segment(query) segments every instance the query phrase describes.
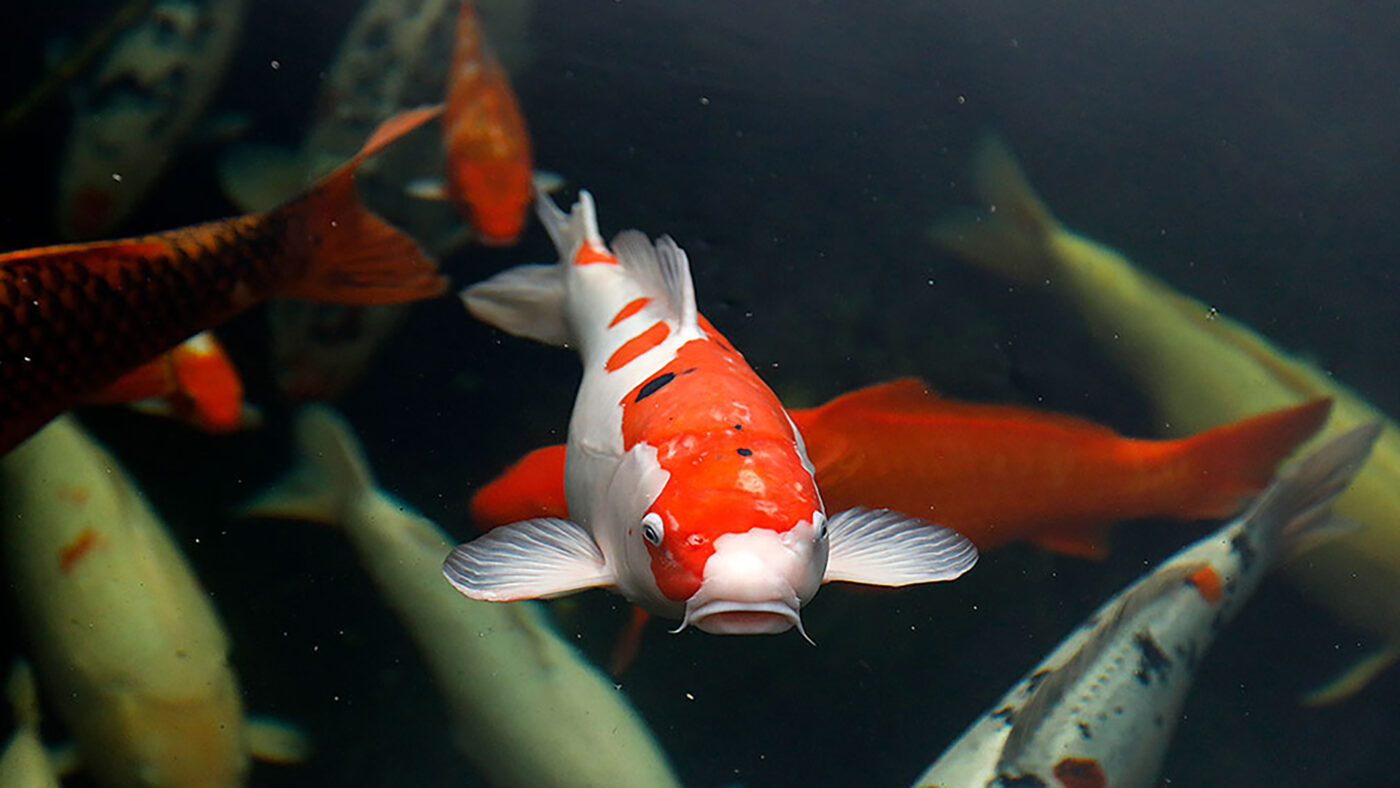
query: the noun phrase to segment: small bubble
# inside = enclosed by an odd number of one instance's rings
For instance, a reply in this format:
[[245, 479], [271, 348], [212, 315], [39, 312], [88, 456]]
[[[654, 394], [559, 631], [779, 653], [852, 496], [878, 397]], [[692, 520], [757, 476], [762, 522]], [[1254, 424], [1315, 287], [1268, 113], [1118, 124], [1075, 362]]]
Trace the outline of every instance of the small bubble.
[[119, 183], [123, 181], [123, 177], [120, 173], [114, 172], [111, 174], [112, 180]]
[[963, 95], [959, 95], [956, 99], [957, 103], [961, 105], [966, 104], [966, 97]]
[[710, 99], [706, 96], [700, 96], [699, 103], [703, 106], [708, 106], [710, 103]]
[[272, 70], [279, 70], [281, 65], [280, 60], [272, 59], [269, 64]]

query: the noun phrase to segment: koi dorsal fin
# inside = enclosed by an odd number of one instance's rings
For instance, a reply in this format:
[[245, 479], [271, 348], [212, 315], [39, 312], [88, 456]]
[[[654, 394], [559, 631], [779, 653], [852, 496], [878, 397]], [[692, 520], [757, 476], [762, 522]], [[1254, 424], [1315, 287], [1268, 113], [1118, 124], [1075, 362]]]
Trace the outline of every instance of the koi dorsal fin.
[[691, 331], [699, 335], [698, 311], [687, 255], [670, 236], [662, 236], [654, 244], [640, 231], [628, 230], [617, 234], [611, 245], [620, 265], [639, 282], [647, 295], [667, 305], [669, 313], [674, 317], [681, 331]]
[[587, 190], [581, 190], [575, 203], [569, 213], [563, 212], [537, 182], [535, 188], [535, 198], [536, 212], [542, 224], [553, 241], [562, 263], [572, 263], [580, 249], [586, 244], [596, 250], [605, 250], [597, 225], [596, 212], [593, 199]]

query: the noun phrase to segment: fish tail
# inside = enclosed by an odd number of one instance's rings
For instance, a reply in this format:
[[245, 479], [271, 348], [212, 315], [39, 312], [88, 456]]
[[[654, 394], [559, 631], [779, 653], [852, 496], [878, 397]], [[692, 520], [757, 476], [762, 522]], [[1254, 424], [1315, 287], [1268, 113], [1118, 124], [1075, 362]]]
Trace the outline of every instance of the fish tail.
[[976, 209], [959, 209], [937, 221], [929, 231], [933, 240], [946, 249], [1003, 278], [1024, 284], [1045, 280], [1055, 264], [1047, 249], [1049, 237], [1060, 229], [1059, 223], [1035, 191], [1006, 143], [1000, 137], [990, 136], [981, 143], [974, 158], [973, 169], [974, 186], [980, 206]]
[[37, 689], [32, 667], [27, 661], [21, 658], [16, 660], [7, 681], [7, 695], [18, 728], [35, 730], [39, 727], [40, 715]]
[[405, 111], [381, 123], [356, 155], [319, 181], [306, 195], [277, 209], [288, 218], [290, 227], [306, 227], [310, 259], [304, 275], [281, 289], [281, 296], [360, 305], [403, 302], [435, 296], [444, 291], [446, 283], [434, 264], [413, 239], [370, 212], [361, 202], [354, 181], [354, 172], [363, 162], [394, 141], [442, 113], [441, 105]]
[[300, 459], [297, 465], [285, 476], [238, 510], [241, 517], [304, 520], [334, 525], [344, 522], [348, 511], [361, 496], [372, 494], [376, 490], [375, 483], [358, 441], [340, 416], [327, 406], [307, 406], [298, 416], [295, 433]]
[[[1179, 463], [1173, 476], [1190, 480], [1183, 488], [1197, 490], [1196, 495], [1182, 497], [1177, 502], [1179, 516], [1185, 519], [1208, 519], [1223, 518], [1235, 514], [1246, 499], [1262, 490], [1271, 480], [1279, 463], [1319, 429], [1328, 417], [1333, 402], [1328, 398], [1320, 398], [1297, 406], [1272, 411], [1211, 429], [1183, 439], [1166, 442], [1163, 446]], [[1183, 485], [1173, 485], [1172, 495], [1181, 495]]]

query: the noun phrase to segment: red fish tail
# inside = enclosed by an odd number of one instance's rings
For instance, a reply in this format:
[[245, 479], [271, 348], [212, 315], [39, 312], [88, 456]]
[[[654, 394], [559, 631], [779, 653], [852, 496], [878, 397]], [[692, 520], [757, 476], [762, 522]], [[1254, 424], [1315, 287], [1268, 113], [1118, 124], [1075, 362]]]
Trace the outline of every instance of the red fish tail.
[[413, 239], [376, 216], [361, 203], [353, 178], [356, 170], [363, 162], [399, 138], [440, 114], [440, 105], [405, 111], [383, 122], [356, 155], [317, 183], [305, 196], [279, 208], [295, 234], [305, 229], [305, 237], [289, 240], [308, 243], [309, 259], [302, 276], [280, 289], [280, 294], [292, 297], [360, 305], [403, 302], [439, 295], [447, 285], [434, 263]]
[[1277, 410], [1217, 427], [1184, 439], [1166, 443], [1165, 447], [1173, 455], [1177, 473], [1171, 474], [1186, 482], [1173, 493], [1179, 497], [1173, 503], [1182, 518], [1221, 518], [1235, 514], [1246, 499], [1264, 488], [1273, 477], [1276, 468], [1296, 447], [1315, 433], [1327, 419], [1332, 405], [1331, 398], [1322, 398], [1289, 408]]

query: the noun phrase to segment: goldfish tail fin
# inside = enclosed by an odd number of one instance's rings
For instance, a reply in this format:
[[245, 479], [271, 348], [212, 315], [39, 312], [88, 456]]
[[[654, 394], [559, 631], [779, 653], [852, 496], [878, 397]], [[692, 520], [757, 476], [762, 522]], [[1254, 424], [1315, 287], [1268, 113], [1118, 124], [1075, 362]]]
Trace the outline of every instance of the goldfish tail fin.
[[311, 240], [311, 258], [305, 276], [285, 287], [282, 296], [359, 305], [404, 302], [439, 295], [447, 285], [434, 263], [412, 238], [387, 223], [361, 204], [354, 181], [354, 172], [363, 162], [400, 137], [439, 115], [442, 107], [436, 106], [410, 110], [393, 116], [380, 125], [357, 154], [321, 180], [304, 196], [277, 209], [280, 214], [298, 216], [301, 223], [293, 222], [292, 227], [304, 226]]
[[243, 517], [305, 520], [330, 524], [342, 523], [344, 514], [358, 496], [373, 493], [375, 484], [358, 441], [345, 421], [328, 406], [308, 406], [298, 415], [295, 433], [301, 460], [285, 477], [240, 508], [238, 514]]
[[1181, 516], [1190, 519], [1227, 517], [1237, 512], [1243, 502], [1268, 484], [1280, 462], [1321, 427], [1330, 412], [1332, 401], [1325, 397], [1293, 407], [1273, 411], [1211, 429], [1165, 445], [1179, 452], [1178, 457], [1193, 480], [1199, 480], [1197, 496], [1183, 496], [1179, 503]]
[[1000, 137], [990, 136], [980, 144], [973, 163], [974, 187], [981, 206], [976, 209], [960, 209], [936, 222], [930, 231], [932, 239], [944, 248], [1001, 277], [1023, 284], [1044, 280], [1053, 261], [1045, 248], [1048, 237], [1059, 229], [1059, 223], [1037, 194], [1006, 143]]

